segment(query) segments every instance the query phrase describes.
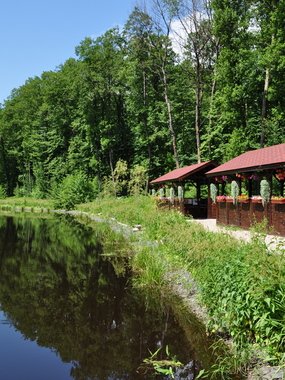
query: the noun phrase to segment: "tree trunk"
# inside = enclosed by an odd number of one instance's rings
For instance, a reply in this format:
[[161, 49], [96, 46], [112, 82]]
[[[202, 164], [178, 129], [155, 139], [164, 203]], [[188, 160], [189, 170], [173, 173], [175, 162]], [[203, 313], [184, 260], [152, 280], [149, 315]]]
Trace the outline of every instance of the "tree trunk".
[[[111, 148], [109, 151], [109, 162], [111, 173], [112, 181], [114, 186], [114, 190], [115, 188], [115, 179], [114, 174], [113, 159], [113, 151]], [[114, 192], [115, 197], [116, 195], [116, 191], [115, 189]]]
[[144, 131], [146, 138], [147, 142], [148, 158], [149, 162], [148, 167], [149, 171], [151, 167], [151, 148], [150, 143], [148, 130], [148, 126], [147, 107], [147, 92], [146, 77], [146, 73], [144, 69], [143, 72], [143, 102], [144, 108], [143, 117]]
[[196, 77], [197, 79], [195, 93], [195, 134], [196, 138], [197, 158], [197, 162], [201, 164], [201, 143], [200, 139], [201, 131], [201, 109], [202, 93], [202, 89], [201, 76], [199, 64], [198, 64], [196, 68]]
[[[217, 62], [219, 55], [219, 43], [220, 42], [216, 41], [215, 48], [215, 63], [213, 72], [213, 76], [211, 88], [210, 104], [209, 108], [208, 119], [209, 120], [208, 127], [208, 132], [209, 136], [211, 134], [212, 124], [212, 117], [214, 98], [216, 90], [216, 86], [217, 80], [216, 81], [217, 71]], [[211, 143], [211, 139], [209, 139], [208, 144], [208, 156], [210, 159], [212, 151]]]
[[265, 139], [265, 135], [267, 111], [267, 98], [269, 86], [270, 74], [269, 68], [266, 68], [264, 84], [264, 88], [263, 92], [262, 101], [261, 121], [261, 126], [260, 145], [262, 147], [264, 147]]
[[176, 168], [180, 168], [179, 162], [177, 144], [176, 136], [173, 125], [172, 110], [171, 103], [168, 96], [168, 86], [166, 74], [164, 67], [162, 67], [162, 73], [164, 88], [164, 97], [167, 108], [168, 118], [168, 125], [172, 141], [173, 150], [175, 162], [176, 164]]
[[5, 151], [4, 143], [2, 137], [0, 137], [0, 179], [2, 184], [4, 183], [7, 188], [7, 194], [10, 196], [13, 190], [11, 186], [10, 185], [10, 181], [8, 180], [9, 176], [8, 174], [7, 167]]
[[[143, 116], [144, 130], [147, 140], [148, 161], [148, 170], [150, 173], [151, 167], [151, 158], [152, 156], [151, 147], [149, 139], [148, 128], [147, 113], [146, 109], [147, 105], [147, 92], [146, 77], [146, 73], [144, 68], [143, 70], [143, 99], [144, 111]], [[146, 194], [147, 194], [149, 190], [149, 180], [147, 180], [146, 183], [146, 190], [145, 188]]]

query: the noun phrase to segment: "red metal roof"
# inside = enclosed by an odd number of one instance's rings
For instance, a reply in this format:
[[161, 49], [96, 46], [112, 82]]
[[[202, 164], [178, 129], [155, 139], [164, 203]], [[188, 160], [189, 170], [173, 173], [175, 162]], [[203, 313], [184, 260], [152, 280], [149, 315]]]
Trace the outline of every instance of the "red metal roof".
[[237, 157], [205, 173], [210, 176], [213, 175], [224, 174], [228, 173], [264, 169], [271, 167], [278, 166], [285, 164], [285, 143], [251, 151], [244, 153]]
[[152, 184], [156, 184], [166, 182], [177, 181], [181, 181], [198, 172], [202, 169], [208, 167], [206, 166], [211, 166], [215, 164], [211, 161], [200, 163], [199, 163], [188, 166], [186, 166], [182, 168], [176, 169], [168, 173], [167, 173], [160, 177], [150, 182]]

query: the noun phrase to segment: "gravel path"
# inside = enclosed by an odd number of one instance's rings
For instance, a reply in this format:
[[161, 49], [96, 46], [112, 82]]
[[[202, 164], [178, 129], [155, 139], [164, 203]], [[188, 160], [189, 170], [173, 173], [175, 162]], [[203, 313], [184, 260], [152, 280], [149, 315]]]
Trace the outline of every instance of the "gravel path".
[[[189, 221], [193, 222], [198, 223], [203, 226], [206, 230], [217, 233], [225, 233], [230, 235], [239, 240], [243, 240], [243, 241], [248, 243], [252, 240], [253, 236], [253, 232], [246, 230], [235, 228], [237, 229], [233, 229], [221, 226], [216, 224], [216, 219], [197, 219], [193, 220], [189, 219]], [[285, 237], [281, 237], [276, 235], [265, 235], [265, 243], [269, 251], [281, 254], [285, 254]]]

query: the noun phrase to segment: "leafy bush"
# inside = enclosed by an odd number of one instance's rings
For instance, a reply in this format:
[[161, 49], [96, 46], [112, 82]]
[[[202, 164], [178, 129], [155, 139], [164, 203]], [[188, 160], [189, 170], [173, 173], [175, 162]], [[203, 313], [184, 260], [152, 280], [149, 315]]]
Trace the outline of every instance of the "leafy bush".
[[18, 184], [15, 190], [14, 191], [14, 195], [22, 197], [29, 196], [30, 196], [34, 186], [34, 180], [31, 174], [29, 172], [18, 176]]
[[17, 185], [14, 190], [13, 192], [14, 196], [18, 198], [23, 197], [27, 196], [26, 195], [26, 192], [24, 187], [19, 187], [21, 186]]
[[127, 195], [127, 191], [129, 171], [126, 162], [122, 160], [119, 160], [116, 164], [116, 166], [113, 172], [113, 175], [109, 177], [106, 177], [103, 179], [101, 195], [104, 197], [114, 197], [118, 196]]
[[45, 199], [46, 197], [46, 192], [42, 191], [39, 186], [35, 186], [32, 191], [30, 195], [31, 195], [31, 197], [38, 199]]
[[132, 195], [137, 195], [145, 193], [146, 189], [147, 177], [147, 171], [145, 167], [139, 165], [135, 165], [133, 169], [131, 169], [130, 174], [129, 189], [129, 193]]
[[100, 189], [100, 182], [98, 178], [99, 177], [95, 177], [92, 181], [91, 179], [91, 183], [93, 198], [95, 198], [99, 195]]
[[95, 197], [93, 192], [93, 188], [92, 184], [84, 173], [78, 171], [78, 173], [70, 175], [64, 178], [62, 182], [58, 185], [54, 184], [53, 186], [52, 195], [54, 199], [54, 204], [56, 208], [72, 209], [76, 204], [89, 201]]
[[0, 185], [0, 199], [2, 199], [6, 198], [7, 195], [5, 187], [2, 185]]

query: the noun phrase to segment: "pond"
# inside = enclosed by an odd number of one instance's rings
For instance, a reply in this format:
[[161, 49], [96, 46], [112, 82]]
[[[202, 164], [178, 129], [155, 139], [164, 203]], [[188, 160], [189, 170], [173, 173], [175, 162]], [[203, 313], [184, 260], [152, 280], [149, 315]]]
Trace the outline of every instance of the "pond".
[[130, 271], [127, 264], [131, 249], [121, 236], [100, 226], [95, 230], [71, 218], [59, 217], [48, 217], [0, 216], [0, 357], [1, 379], [10, 380], [26, 379], [31, 380], [65, 380], [69, 379], [84, 380], [95, 380], [148, 379], [152, 378], [145, 368], [140, 366], [144, 359], [161, 347], [161, 356], [167, 345], [171, 354], [175, 355], [183, 364], [190, 363], [192, 380], [200, 368], [209, 360], [206, 347], [195, 348], [189, 337], [196, 329], [183, 318], [183, 312], [176, 314], [167, 306], [162, 307], [160, 302], [146, 302], [146, 297], [131, 286]]

